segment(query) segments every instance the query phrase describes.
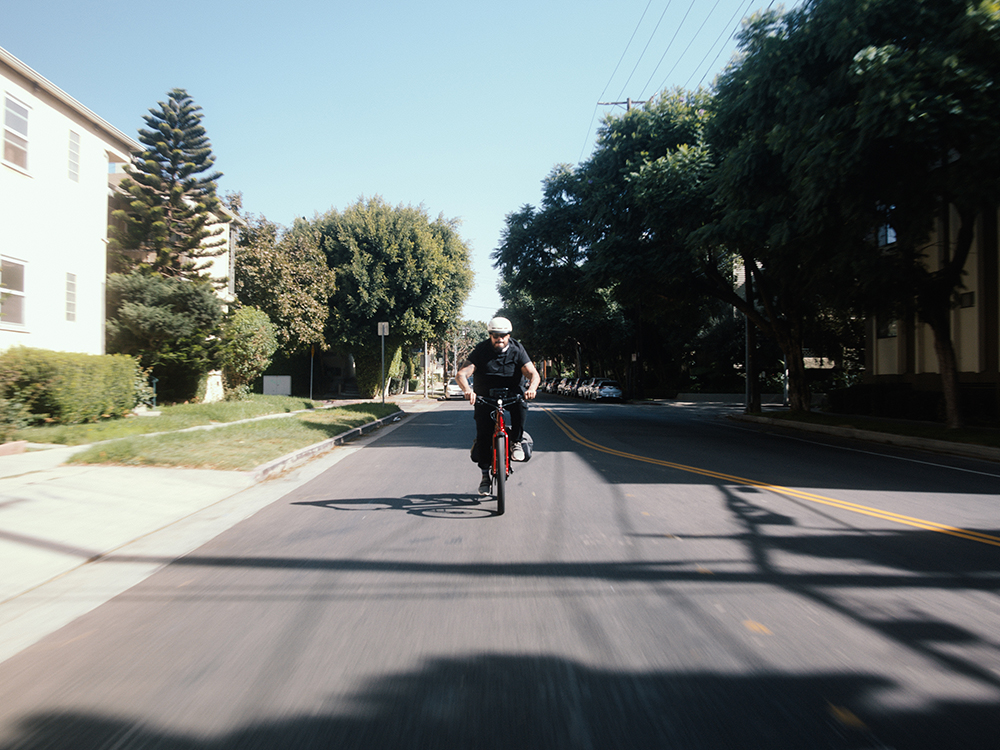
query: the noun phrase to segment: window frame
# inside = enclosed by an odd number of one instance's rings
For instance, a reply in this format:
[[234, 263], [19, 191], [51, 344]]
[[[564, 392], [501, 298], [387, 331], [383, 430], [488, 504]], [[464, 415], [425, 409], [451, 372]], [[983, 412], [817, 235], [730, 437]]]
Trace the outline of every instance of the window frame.
[[65, 318], [67, 322], [76, 322], [77, 318], [77, 300], [78, 278], [76, 273], [66, 272], [66, 301]]
[[80, 182], [81, 153], [81, 138], [80, 133], [69, 129], [68, 148], [68, 176], [71, 181], [78, 183]]
[[[4, 255], [0, 255], [0, 327], [23, 329], [26, 325], [26, 307], [25, 300], [27, 296], [26, 292], [27, 262]], [[13, 289], [7, 288], [3, 279], [3, 266], [15, 265], [20, 267], [21, 284], [19, 289]], [[3, 304], [11, 295], [20, 299], [19, 306], [20, 320], [13, 321], [4, 319]]]
[[[4, 144], [2, 159], [4, 164], [24, 173], [28, 172], [30, 163], [29, 158], [30, 140], [28, 134], [29, 117], [31, 110], [30, 106], [8, 93], [4, 92], [3, 138]], [[8, 149], [15, 149], [23, 152], [23, 165], [20, 161], [8, 158]], [[8, 122], [12, 115], [24, 120], [24, 131], [20, 130]], [[16, 107], [24, 111], [23, 115], [12, 107]]]

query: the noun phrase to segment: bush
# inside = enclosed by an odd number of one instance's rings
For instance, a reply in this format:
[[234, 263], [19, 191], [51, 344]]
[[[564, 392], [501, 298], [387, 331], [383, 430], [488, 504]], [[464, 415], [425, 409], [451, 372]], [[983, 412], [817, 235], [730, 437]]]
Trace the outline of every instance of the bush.
[[224, 327], [222, 355], [223, 370], [227, 393], [227, 398], [238, 400], [249, 395], [251, 383], [270, 366], [271, 359], [278, 347], [275, 327], [265, 313], [253, 307], [244, 307], [237, 311]]
[[158, 380], [158, 399], [162, 402], [185, 401], [194, 397], [200, 377], [217, 366], [218, 354], [217, 349], [222, 313], [222, 303], [210, 284], [133, 273], [128, 275], [110, 274], [107, 283], [107, 346], [109, 352], [135, 356]]
[[22, 347], [14, 347], [0, 355], [0, 396], [7, 402], [0, 419], [7, 421], [54, 421], [66, 424], [76, 424], [126, 414], [136, 406], [143, 394], [145, 375], [134, 358], [122, 355], [94, 355], [51, 351]]

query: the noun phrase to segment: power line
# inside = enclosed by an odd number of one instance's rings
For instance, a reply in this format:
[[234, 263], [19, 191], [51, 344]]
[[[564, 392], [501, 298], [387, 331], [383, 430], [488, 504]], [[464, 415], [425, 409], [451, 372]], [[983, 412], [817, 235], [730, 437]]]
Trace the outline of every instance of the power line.
[[[725, 50], [725, 46], [718, 51], [718, 53], [710, 68], [706, 70], [698, 84], [700, 88], [705, 78], [711, 70], [715, 69], [719, 58]], [[750, 0], [743, 12], [741, 19], [746, 16], [750, 8], [757, 0]], [[765, 10], [770, 10], [771, 6], [774, 4], [775, 0], [771, 0], [771, 1]], [[733, 33], [735, 35], [735, 29]]]
[[629, 83], [651, 42], [658, 28], [671, 4], [671, 0], [668, 0], [667, 4], [647, 42], [634, 67], [628, 78], [622, 88], [621, 92], [617, 98], [621, 99]]
[[643, 88], [641, 93], [645, 93], [645, 90], [648, 86], [653, 76], [672, 46], [685, 22], [687, 18], [694, 6], [696, 0], [691, 0], [691, 4], [678, 25], [673, 36], [665, 49], [663, 54], [655, 67], [646, 84]]
[[[685, 83], [683, 88], [687, 89], [691, 80], [711, 53], [712, 49], [716, 46], [726, 33], [728, 29], [732, 27], [733, 22], [738, 14], [740, 16], [739, 5], [728, 23], [723, 29], [708, 50]], [[708, 70], [713, 70], [719, 58], [724, 48], [718, 52], [712, 65], [702, 77], [698, 84], [700, 87]], [[743, 12], [741, 18], [745, 16], [748, 9], [755, 0], [750, 0], [746, 8]], [[735, 32], [731, 32], [728, 37], [731, 38]]]
[[[709, 13], [702, 22], [697, 31], [691, 37], [687, 45], [668, 73], [664, 81], [658, 89], [662, 91], [666, 83], [670, 78], [674, 71], [683, 59], [696, 39], [701, 33], [709, 19], [718, 7], [720, 0], [716, 0], [715, 4]], [[661, 57], [660, 63], [658, 63], [646, 85], [643, 90], [644, 93], [647, 86], [648, 87], [663, 58]], [[663, 55], [666, 56], [666, 50]], [[687, 15], [684, 16], [686, 21]]]
[[[598, 99], [603, 99], [606, 92], [611, 83], [640, 27], [643, 20], [653, 0], [649, 0], [646, 7], [642, 13], [638, 22], [616, 66], [607, 83], [601, 93]], [[589, 137], [599, 105], [595, 105], [594, 110], [581, 151], [580, 157], [578, 161], [582, 162], [583, 158], [583, 154], [589, 141]]]
[[603, 98], [626, 54], [633, 40], [641, 25], [642, 21], [653, 0], [649, 0], [635, 28], [614, 70], [599, 98]]

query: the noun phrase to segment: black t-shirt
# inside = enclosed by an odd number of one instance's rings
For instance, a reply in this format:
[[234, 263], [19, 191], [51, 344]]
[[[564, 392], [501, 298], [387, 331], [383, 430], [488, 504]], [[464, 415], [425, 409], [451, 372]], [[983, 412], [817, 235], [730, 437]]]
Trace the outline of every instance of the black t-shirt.
[[532, 361], [523, 346], [511, 338], [505, 352], [496, 352], [490, 339], [478, 344], [467, 359], [475, 366], [473, 377], [473, 389], [476, 394], [489, 396], [491, 388], [507, 388], [523, 394], [522, 382], [523, 378], [522, 367]]

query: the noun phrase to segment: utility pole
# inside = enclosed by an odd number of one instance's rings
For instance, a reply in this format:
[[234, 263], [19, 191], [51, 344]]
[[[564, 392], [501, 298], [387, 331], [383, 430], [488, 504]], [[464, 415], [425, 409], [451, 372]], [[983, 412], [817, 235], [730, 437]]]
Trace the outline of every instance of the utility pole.
[[[757, 382], [756, 359], [756, 330], [748, 314], [745, 318], [745, 408], [744, 413], [751, 414], [759, 414], [761, 410], [761, 400], [759, 386]], [[744, 277], [745, 297], [747, 305], [751, 310], [754, 306], [754, 298], [752, 276], [750, 269], [744, 259]]]
[[625, 105], [627, 110], [629, 112], [634, 104], [644, 104], [648, 103], [653, 100], [635, 101], [629, 98], [624, 102], [598, 102], [598, 106], [618, 106]]

